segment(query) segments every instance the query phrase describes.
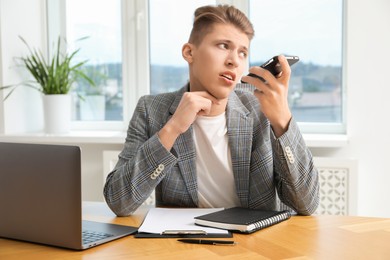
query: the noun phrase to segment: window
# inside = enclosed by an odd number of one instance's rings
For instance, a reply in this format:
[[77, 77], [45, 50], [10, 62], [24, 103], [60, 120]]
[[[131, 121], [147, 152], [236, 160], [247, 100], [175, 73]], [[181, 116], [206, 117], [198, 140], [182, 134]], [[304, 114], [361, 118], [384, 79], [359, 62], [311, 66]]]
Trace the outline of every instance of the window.
[[188, 80], [188, 66], [181, 53], [182, 45], [188, 41], [193, 20], [193, 14], [196, 8], [204, 5], [215, 4], [216, 1], [206, 0], [199, 1], [185, 0], [150, 0], [149, 3], [150, 42], [150, 93], [155, 94], [173, 91], [178, 89], [186, 84]]
[[[251, 44], [250, 57], [250, 66], [261, 64], [267, 59], [277, 54], [292, 54], [300, 57], [300, 62], [293, 66], [289, 90], [289, 102], [293, 115], [300, 125], [303, 132], [335, 132], [340, 133], [344, 131], [342, 69], [342, 55], [343, 1], [339, 0], [320, 1], [300, 0], [251, 0], [249, 4], [249, 16], [254, 26], [256, 34]], [[166, 1], [150, 0], [150, 48], [151, 94], [175, 90], [187, 82], [188, 76], [187, 65], [181, 56], [179, 45], [187, 41], [191, 26], [193, 15], [193, 11], [197, 6], [213, 3], [208, 1], [191, 5], [185, 1]]]
[[73, 50], [80, 49], [77, 57], [79, 61], [88, 60], [88, 62], [85, 66], [86, 74], [90, 76], [94, 81], [97, 86], [91, 87], [86, 81], [80, 80], [76, 85], [74, 92], [79, 93], [82, 98], [75, 95], [73, 120], [84, 121], [123, 121], [123, 115], [122, 52], [121, 0], [66, 0], [66, 38], [69, 44], [69, 48]]
[[306, 0], [275, 0], [271, 1], [261, 0], [251, 0], [249, 7], [249, 16], [255, 28], [256, 35], [251, 44], [250, 61], [251, 66], [262, 64], [267, 59], [279, 53], [298, 55], [301, 61], [292, 66], [292, 74], [289, 87], [289, 104], [295, 119], [304, 126], [313, 125], [320, 131], [325, 129], [319, 129], [318, 125], [328, 123], [328, 131], [332, 131], [329, 126], [333, 126], [333, 131], [341, 131], [343, 119], [342, 54], [343, 2], [339, 0], [316, 1]]
[[[108, 123], [117, 123], [113, 129], [122, 130], [126, 128], [138, 98], [144, 94], [154, 94], [176, 90], [188, 82], [188, 67], [181, 55], [181, 47], [188, 39], [193, 20], [193, 12], [197, 7], [208, 4], [224, 3], [233, 4], [248, 14], [255, 28], [256, 34], [251, 44], [249, 66], [258, 65], [272, 56], [282, 53], [300, 56], [300, 61], [291, 68], [293, 72], [289, 90], [289, 103], [294, 116], [304, 133], [341, 133], [345, 132], [343, 72], [343, 0], [320, 0], [316, 1], [304, 0], [250, 0], [246, 1], [234, 0], [227, 1], [221, 0], [151, 0], [147, 1], [105, 0], [57, 0], [65, 6], [58, 16], [52, 15], [54, 8], [50, 8], [56, 1], [52, 0], [48, 2], [49, 10], [49, 26], [53, 16], [59, 21], [63, 36], [65, 34], [72, 49], [81, 48], [79, 59], [88, 59], [87, 72], [96, 79], [98, 87], [92, 90], [104, 93], [104, 101], [93, 101], [75, 99], [74, 121], [81, 127], [94, 122], [93, 129], [100, 129]], [[86, 97], [89, 93], [84, 82], [78, 82], [77, 89]], [[99, 102], [105, 104], [104, 112], [97, 115], [96, 108]], [[49, 39], [55, 39], [53, 31], [49, 29]], [[81, 37], [89, 37], [78, 41]]]

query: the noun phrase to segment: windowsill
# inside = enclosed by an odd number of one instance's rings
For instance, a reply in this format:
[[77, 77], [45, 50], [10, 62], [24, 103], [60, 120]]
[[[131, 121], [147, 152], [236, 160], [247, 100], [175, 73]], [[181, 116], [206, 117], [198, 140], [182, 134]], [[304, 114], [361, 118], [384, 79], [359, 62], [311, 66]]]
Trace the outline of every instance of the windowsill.
[[305, 141], [307, 146], [313, 148], [339, 148], [344, 147], [348, 144], [349, 140], [348, 136], [345, 134], [303, 134], [303, 137]]
[[10, 134], [0, 134], [0, 141], [7, 142], [25, 142], [48, 143], [69, 143], [76, 144], [74, 143], [87, 144], [123, 144], [126, 136], [126, 132], [122, 131], [71, 131], [70, 133], [64, 134], [56, 134], [34, 133]]
[[[0, 141], [5, 142], [25, 142], [48, 143], [94, 144], [123, 144], [126, 137], [126, 132], [122, 131], [73, 131], [67, 134], [62, 134], [54, 135], [42, 133], [7, 134], [0, 134]], [[308, 147], [317, 148], [335, 148], [347, 146], [349, 140], [347, 135], [337, 134], [302, 134]]]

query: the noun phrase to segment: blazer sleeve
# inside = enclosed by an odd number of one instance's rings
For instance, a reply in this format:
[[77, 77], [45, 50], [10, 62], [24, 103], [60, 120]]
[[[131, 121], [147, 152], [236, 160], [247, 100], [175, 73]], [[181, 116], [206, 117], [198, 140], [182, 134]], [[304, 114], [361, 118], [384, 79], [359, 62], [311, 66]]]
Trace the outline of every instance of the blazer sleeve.
[[273, 134], [272, 140], [274, 164], [275, 182], [276, 187], [280, 200], [285, 204], [295, 210], [298, 214], [307, 215], [314, 213], [319, 203], [319, 194], [318, 173], [315, 167], [314, 167], [312, 155], [306, 145], [295, 121], [292, 117], [287, 132], [277, 139]]
[[148, 113], [145, 97], [141, 97], [139, 101], [129, 124], [126, 140], [123, 149], [119, 155], [119, 159], [114, 169], [108, 176], [104, 188], [104, 196], [108, 205], [115, 214], [119, 216], [126, 216], [131, 214], [146, 200], [173, 165], [176, 163], [177, 158], [168, 151], [161, 143], [157, 134], [157, 130], [160, 126], [158, 120], [153, 120]]

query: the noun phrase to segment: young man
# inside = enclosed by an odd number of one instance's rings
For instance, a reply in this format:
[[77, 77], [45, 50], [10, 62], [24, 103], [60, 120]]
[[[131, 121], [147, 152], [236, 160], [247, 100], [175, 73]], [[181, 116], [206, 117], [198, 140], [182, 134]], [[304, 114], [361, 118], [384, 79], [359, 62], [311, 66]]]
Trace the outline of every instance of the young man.
[[[250, 42], [254, 34], [253, 26], [244, 14], [232, 6], [206, 6], [197, 9], [189, 42], [182, 47], [182, 55], [189, 65], [189, 84], [175, 92], [151, 96], [145, 96], [140, 99], [129, 124], [126, 141], [115, 168], [108, 176], [104, 190], [105, 199], [110, 208], [119, 216], [131, 215], [148, 197], [155, 189], [157, 206], [178, 207], [230, 207], [237, 206], [275, 210], [285, 205], [300, 214], [307, 215], [314, 212], [318, 204], [318, 176], [309, 152], [288, 107], [287, 98], [290, 69], [284, 56], [279, 56], [282, 72], [276, 77], [260, 67], [253, 67], [249, 71], [262, 77], [265, 81], [244, 75], [243, 80], [256, 87], [256, 91], [252, 93], [237, 89], [236, 85], [240, 80], [246, 67]], [[280, 205], [278, 196], [283, 203]]]

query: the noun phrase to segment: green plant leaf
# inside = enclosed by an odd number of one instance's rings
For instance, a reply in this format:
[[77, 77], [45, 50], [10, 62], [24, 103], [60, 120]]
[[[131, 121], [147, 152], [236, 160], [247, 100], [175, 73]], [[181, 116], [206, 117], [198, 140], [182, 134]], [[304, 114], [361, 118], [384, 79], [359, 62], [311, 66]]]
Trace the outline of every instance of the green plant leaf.
[[[23, 85], [29, 87], [31, 87], [45, 94], [66, 94], [71, 90], [73, 83], [80, 79], [86, 80], [91, 86], [95, 86], [94, 81], [86, 74], [82, 70], [87, 61], [84, 61], [73, 64], [73, 60], [80, 51], [80, 48], [70, 53], [66, 51], [62, 52], [61, 47], [62, 41], [61, 37], [58, 37], [53, 56], [47, 60], [40, 50], [30, 47], [26, 40], [20, 36], [19, 37], [26, 46], [28, 50], [28, 55], [24, 57], [18, 57], [22, 63], [22, 64], [29, 72], [34, 79], [34, 81], [27, 81], [14, 85], [0, 87], [0, 91], [11, 87], [11, 91], [9, 92], [4, 100], [12, 94], [16, 88]], [[77, 40], [82, 40], [88, 38], [87, 36]], [[66, 41], [64, 38], [63, 41], [66, 45]]]

